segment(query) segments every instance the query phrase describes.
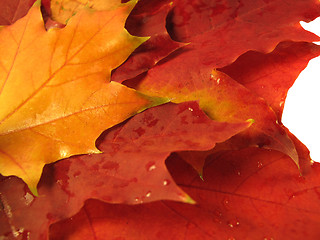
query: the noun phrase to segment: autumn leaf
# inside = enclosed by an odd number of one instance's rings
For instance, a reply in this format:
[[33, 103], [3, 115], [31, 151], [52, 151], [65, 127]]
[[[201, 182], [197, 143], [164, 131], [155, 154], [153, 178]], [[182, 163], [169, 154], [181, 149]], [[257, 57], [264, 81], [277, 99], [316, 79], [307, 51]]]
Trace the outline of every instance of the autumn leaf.
[[313, 164], [311, 174], [304, 178], [300, 176], [293, 162], [286, 156], [278, 152], [253, 148], [225, 153], [223, 155], [212, 157], [205, 168], [205, 173], [208, 177], [205, 182], [199, 179], [190, 167], [174, 155], [168, 162], [168, 166], [177, 182], [191, 197], [197, 201], [197, 205], [192, 205], [167, 201], [161, 201], [142, 205], [130, 206], [121, 204], [117, 205], [108, 204], [93, 200], [87, 201], [81, 211], [71, 218], [53, 225], [50, 229], [50, 239], [90, 239], [143, 239], [147, 240], [166, 239], [178, 240], [213, 239], [317, 239], [319, 235], [319, 180], [320, 172], [319, 164]]
[[[234, 63], [219, 70], [227, 74], [260, 97], [264, 99], [277, 115], [278, 122], [281, 122], [281, 118], [285, 100], [288, 90], [292, 85], [300, 73], [306, 66], [310, 59], [320, 54], [320, 46], [311, 43], [301, 42], [284, 42], [279, 44], [273, 52], [267, 54], [251, 51], [239, 57]], [[202, 168], [207, 157], [214, 152], [220, 151], [224, 147], [220, 145], [214, 149], [204, 152], [196, 152], [190, 151], [178, 153], [181, 157], [190, 164], [202, 175]], [[301, 142], [295, 137], [283, 126], [282, 126], [294, 144], [299, 156], [299, 166], [302, 173], [309, 170], [311, 157], [306, 153], [305, 146], [301, 147]]]
[[[98, 140], [98, 146], [104, 153], [95, 155], [76, 156], [56, 163], [46, 167], [39, 185], [39, 197], [35, 199], [25, 188], [23, 183], [18, 183], [15, 178], [7, 179], [0, 183], [1, 201], [11, 208], [11, 215], [6, 213], [7, 218], [0, 219], [0, 225], [7, 226], [0, 234], [12, 234], [12, 229], [28, 229], [31, 238], [37, 239], [41, 235], [47, 235], [47, 228], [40, 228], [45, 222], [47, 227], [52, 223], [75, 214], [83, 205], [84, 201], [90, 198], [99, 199], [111, 203], [141, 204], [158, 200], [167, 199], [192, 203], [190, 197], [175, 184], [164, 163], [172, 151], [179, 151], [187, 149], [204, 150], [212, 148], [217, 142], [221, 142], [235, 134], [249, 127], [250, 122], [232, 124], [212, 121], [201, 111], [195, 101], [176, 105], [171, 103], [150, 109], [135, 116], [126, 122], [106, 131]], [[24, 214], [18, 214], [15, 209], [19, 209]], [[194, 134], [198, 134], [199, 138], [194, 138]], [[30, 220], [34, 218], [37, 213], [36, 221]], [[47, 204], [54, 201], [54, 205]]]
[[[299, 160], [294, 145], [281, 126], [277, 121], [276, 115], [263, 99], [258, 97], [246, 88], [221, 72], [215, 70], [211, 72], [210, 67], [204, 66], [199, 66], [195, 69], [193, 58], [187, 59], [184, 54], [180, 54], [171, 60], [155, 67], [149, 71], [146, 77], [137, 82], [128, 82], [127, 84], [144, 93], [158, 96], [171, 98], [173, 102], [179, 103], [185, 101], [198, 100], [201, 108], [207, 113], [210, 118], [218, 121], [235, 122], [245, 121], [247, 119], [253, 119], [254, 123], [249, 129], [227, 141], [225, 149], [238, 149], [250, 146], [257, 146], [277, 150], [283, 152], [289, 156], [298, 164]], [[199, 167], [195, 166], [196, 170]], [[187, 73], [185, 69], [188, 69]]]
[[[109, 0], [42, 0], [42, 19], [38, 8], [36, 17], [30, 17], [31, 13], [10, 26], [0, 28], [0, 79], [8, 79], [9, 85], [0, 83], [0, 120], [12, 115], [4, 125], [0, 124], [0, 163], [4, 144], [25, 163], [25, 158], [31, 156], [44, 168], [38, 186], [39, 197], [35, 197], [25, 183], [18, 176], [0, 176], [0, 239], [104, 239], [131, 240], [182, 239], [192, 240], [205, 239], [319, 239], [319, 163], [312, 164], [308, 150], [280, 121], [287, 90], [310, 59], [319, 55], [320, 48], [312, 43], [320, 38], [302, 29], [299, 22], [312, 20], [320, 15], [320, 2], [315, 0], [240, 0], [140, 0], [136, 5], [131, 1]], [[0, 16], [16, 20], [13, 13], [30, 0], [21, 0], [6, 14], [0, 8]], [[77, 156], [66, 155], [66, 150], [79, 147], [102, 152], [98, 154], [76, 151]], [[8, 125], [17, 128], [9, 134], [28, 133], [17, 138], [1, 138]], [[8, 86], [12, 88], [10, 102], [1, 95]], [[42, 161], [48, 154], [59, 155], [53, 161]], [[163, 103], [169, 99], [173, 102], [142, 111], [146, 108]], [[136, 36], [151, 36], [149, 40], [130, 36], [128, 32]], [[63, 117], [70, 117], [70, 125], [60, 121]], [[92, 108], [94, 114], [80, 115], [85, 111]], [[17, 152], [19, 146], [28, 151]], [[11, 82], [17, 74], [19, 80]], [[43, 126], [51, 125], [49, 129], [44, 130]], [[52, 128], [52, 122], [59, 126]], [[50, 142], [46, 135], [55, 141]]]
[[1, 70], [0, 95], [0, 154], [1, 158], [0, 171], [3, 175], [15, 175], [21, 177], [29, 186], [34, 193], [44, 165], [62, 158], [77, 154], [101, 152], [95, 147], [95, 139], [106, 129], [122, 121], [145, 108], [158, 104], [165, 100], [152, 99], [116, 83], [108, 83], [111, 70], [123, 62], [133, 50], [143, 42], [146, 38], [133, 37], [123, 28], [125, 20], [135, 3], [131, 2], [126, 5], [113, 11], [99, 11], [95, 12], [84, 10], [71, 19], [66, 27], [62, 29], [53, 29], [47, 32], [44, 27], [38, 3], [31, 9], [27, 16], [10, 26], [3, 28], [0, 33]]
[[301, 72], [307, 65], [311, 59], [320, 55], [320, 46], [312, 43], [302, 42], [281, 42], [271, 53], [267, 54], [251, 51], [248, 52], [239, 57], [234, 63], [219, 70], [225, 73], [267, 101], [277, 115], [280, 122], [282, 113], [286, 96], [289, 89], [293, 84]]
[[169, 23], [170, 27], [170, 34], [174, 40], [185, 42], [191, 42], [187, 49], [190, 50], [197, 47], [197, 52], [190, 51], [189, 54], [198, 59], [203, 64], [218, 68], [228, 65], [234, 61], [242, 54], [250, 50], [254, 50], [262, 52], [271, 52], [281, 41], [319, 41], [319, 37], [303, 29], [299, 22], [304, 21], [308, 22], [314, 19], [320, 15], [320, 2], [312, 0], [298, 0], [290, 2], [279, 0], [273, 0], [269, 1], [259, 0], [253, 2], [249, 0], [242, 1], [234, 0], [220, 2], [207, 0], [202, 1], [196, 0], [177, 0]]
[[132, 34], [136, 36], [150, 36], [150, 39], [137, 48], [130, 56], [124, 64], [114, 70], [111, 77], [112, 81], [122, 82], [125, 80], [133, 78], [145, 72], [150, 69], [160, 61], [176, 50], [186, 45], [187, 44], [173, 41], [169, 35], [166, 28], [166, 19], [173, 6], [172, 2], [167, 2], [169, 3], [147, 0], [140, 0], [126, 21], [126, 29]]
[[1, 2], [0, 21], [0, 25], [8, 25], [12, 24], [22, 17], [26, 15], [28, 11], [35, 1], [36, 0], [2, 0]]
[[[240, 55], [249, 50], [268, 52], [272, 51], [278, 43], [289, 38], [293, 41], [316, 41], [320, 38], [304, 30], [299, 24], [299, 20], [313, 19], [319, 11], [320, 4], [306, 2], [306, 8], [314, 8], [309, 17], [304, 15], [305, 11], [297, 8], [303, 2], [297, 1], [287, 11], [286, 17], [279, 17], [278, 22], [271, 26], [266, 26], [267, 16], [284, 11], [283, 3], [278, 1], [257, 5], [245, 3], [239, 7], [235, 1], [231, 7], [234, 12], [231, 18], [229, 12], [227, 15], [221, 14], [220, 17], [226, 17], [222, 23], [222, 18], [217, 22], [201, 24], [207, 28], [199, 33], [197, 29], [191, 37], [192, 30], [187, 28], [196, 24], [201, 25], [199, 18], [193, 22], [192, 16], [199, 14], [203, 17], [208, 12], [212, 13], [217, 6], [208, 2], [199, 5], [195, 4], [190, 7], [192, 14], [178, 13], [187, 2], [196, 2], [189, 0], [177, 2], [174, 10], [171, 34], [178, 40], [191, 41], [189, 45], [177, 51], [164, 61], [150, 70], [146, 76], [139, 80], [126, 82], [127, 85], [148, 94], [172, 98], [173, 103], [194, 100], [199, 100], [200, 107], [213, 119], [232, 122], [251, 118], [256, 121], [247, 132], [232, 139], [226, 143], [226, 149], [231, 149], [255, 146], [281, 151], [291, 157], [298, 166], [299, 160], [294, 144], [288, 136], [276, 117], [275, 112], [269, 107], [267, 102], [260, 98], [250, 91], [246, 91], [241, 84], [237, 85], [234, 80], [216, 70], [216, 68], [225, 66], [233, 62]], [[190, 37], [178, 38], [181, 28], [186, 28], [183, 32], [188, 33]], [[175, 25], [175, 17], [181, 20], [185, 18], [183, 23]], [[197, 12], [195, 8], [205, 9]], [[200, 166], [194, 166], [197, 170]], [[253, 25], [252, 20], [256, 20]]]

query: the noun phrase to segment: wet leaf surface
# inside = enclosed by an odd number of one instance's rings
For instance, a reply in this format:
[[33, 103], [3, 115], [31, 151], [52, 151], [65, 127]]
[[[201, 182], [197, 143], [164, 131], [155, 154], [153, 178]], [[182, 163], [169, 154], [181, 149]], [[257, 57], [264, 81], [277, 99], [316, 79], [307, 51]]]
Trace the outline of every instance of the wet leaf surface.
[[279, 122], [281, 117], [287, 92], [303, 69], [305, 68], [311, 59], [320, 55], [320, 47], [315, 44], [304, 42], [281, 42], [273, 52], [266, 54], [251, 51], [241, 56], [232, 64], [221, 69], [219, 69], [234, 79], [267, 101], [267, 102], [277, 114]]
[[[36, 195], [36, 186], [40, 178], [43, 166], [48, 163], [77, 154], [94, 153], [100, 152], [95, 146], [95, 139], [106, 129], [113, 126], [144, 109], [164, 102], [166, 100], [152, 99], [122, 85], [109, 81], [111, 70], [121, 64], [136, 47], [146, 40], [128, 34], [124, 28], [124, 22], [134, 5], [129, 5], [110, 11], [91, 12], [84, 10], [73, 18], [65, 28], [46, 31], [42, 18], [39, 1], [24, 18], [12, 25], [3, 28], [0, 33], [0, 50], [1, 54], [0, 67], [0, 173], [7, 176], [15, 175], [23, 179]], [[37, 66], [41, 60], [41, 68], [35, 70], [33, 66]], [[100, 22], [101, 17], [104, 21]]]
[[164, 201], [134, 206], [106, 204], [95, 200], [89, 200], [78, 214], [69, 219], [56, 224], [51, 227], [51, 240], [58, 239], [80, 239], [84, 236], [88, 239], [171, 239], [268, 239], [315, 239], [320, 236], [318, 229], [320, 212], [319, 205], [319, 164], [314, 164], [309, 174], [302, 178], [292, 161], [284, 155], [273, 151], [252, 148], [239, 151], [229, 152], [216, 157], [212, 156], [206, 165], [204, 172], [205, 181], [200, 180], [190, 167], [175, 155], [169, 159], [168, 166], [175, 180], [198, 203], [194, 205]]
[[[75, 214], [83, 205], [84, 201], [90, 198], [98, 199], [112, 203], [139, 204], [163, 199], [167, 199], [192, 203], [192, 199], [178, 187], [167, 170], [164, 162], [169, 154], [173, 151], [179, 151], [188, 149], [199, 150], [204, 150], [212, 148], [216, 142], [221, 142], [235, 134], [249, 127], [249, 122], [232, 124], [212, 121], [201, 111], [195, 102], [176, 104], [169, 104], [150, 109], [134, 117], [127, 122], [109, 130], [98, 140], [98, 148], [104, 153], [96, 155], [79, 156], [66, 159], [46, 167], [39, 185], [39, 197], [35, 198], [27, 191], [23, 183], [15, 178], [5, 178], [1, 183], [0, 190], [2, 200], [10, 211], [0, 223], [4, 226], [9, 222], [9, 228], [4, 228], [0, 234], [12, 234], [11, 229], [28, 229], [32, 238], [36, 239], [45, 234], [49, 224]], [[200, 136], [194, 138], [195, 133]]]
[[[308, 150], [280, 121], [287, 91], [309, 60], [319, 55], [320, 48], [310, 42], [320, 40], [317, 36], [302, 29], [299, 22], [312, 20], [320, 15], [320, 2], [313, 0], [218, 0], [141, 0], [135, 5], [137, 1], [103, 0], [42, 0], [42, 17], [37, 4], [37, 17], [23, 16], [32, 4], [32, 0], [5, 1], [0, 9], [0, 24], [13, 25], [0, 28], [0, 122], [0, 166], [2, 175], [14, 174], [9, 164], [20, 158], [20, 169], [33, 167], [32, 173], [38, 174], [35, 179], [39, 179], [43, 167], [47, 162], [38, 186], [39, 196], [35, 197], [24, 182], [17, 177], [0, 175], [0, 239], [42, 240], [79, 239], [149, 240], [164, 239], [184, 240], [213, 239], [297, 239], [314, 240], [320, 237], [319, 225], [320, 175], [319, 163], [312, 164]], [[75, 146], [88, 146], [101, 154], [85, 154], [91, 151], [69, 151]], [[78, 115], [92, 103], [94, 115]], [[33, 105], [22, 103], [38, 89]], [[68, 123], [55, 121], [70, 114], [75, 118]], [[174, 102], [142, 111], [146, 108], [170, 101]], [[53, 149], [50, 139], [60, 143]], [[42, 85], [57, 91], [43, 91]], [[47, 129], [41, 127], [52, 123], [56, 125]], [[20, 137], [3, 138], [9, 134]], [[91, 129], [98, 129], [93, 137]], [[27, 181], [24, 175], [15, 174]], [[114, 37], [124, 40], [121, 44]], [[56, 152], [59, 157], [52, 159]]]

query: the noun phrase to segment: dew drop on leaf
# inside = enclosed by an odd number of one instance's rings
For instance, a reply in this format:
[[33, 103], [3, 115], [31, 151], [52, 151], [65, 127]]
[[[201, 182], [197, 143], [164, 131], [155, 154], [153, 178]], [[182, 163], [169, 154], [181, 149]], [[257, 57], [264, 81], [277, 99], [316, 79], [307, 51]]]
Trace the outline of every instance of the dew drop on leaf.
[[25, 196], [24, 195], [25, 203], [28, 207], [34, 200], [34, 199], [33, 195], [28, 192], [27, 192]]
[[238, 227], [240, 224], [240, 222], [239, 221], [235, 219], [235, 220], [228, 221], [227, 224], [230, 228]]
[[146, 197], [149, 198], [151, 195], [151, 191], [149, 191], [146, 193]]
[[170, 184], [170, 181], [166, 179], [163, 181], [163, 186], [166, 186]]
[[230, 207], [230, 203], [228, 198], [224, 198], [222, 202], [222, 205], [226, 208], [224, 209], [229, 209]]
[[148, 172], [155, 170], [156, 168], [155, 162], [152, 161], [152, 162], [147, 163], [145, 167], [147, 171], [150, 171]]

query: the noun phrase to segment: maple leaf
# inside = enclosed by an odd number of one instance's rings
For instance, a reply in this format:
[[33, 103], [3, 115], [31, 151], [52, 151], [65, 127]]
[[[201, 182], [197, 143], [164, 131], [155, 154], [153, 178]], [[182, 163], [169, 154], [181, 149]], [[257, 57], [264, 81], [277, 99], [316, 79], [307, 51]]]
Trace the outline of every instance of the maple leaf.
[[35, 1], [36, 0], [2, 0], [1, 2], [0, 21], [0, 25], [9, 25], [13, 23], [22, 17], [26, 15], [28, 11]]
[[271, 53], [267, 54], [251, 51], [248, 52], [238, 58], [234, 63], [219, 70], [227, 74], [235, 80], [243, 85], [259, 96], [266, 100], [278, 116], [278, 121], [281, 120], [285, 99], [288, 91], [295, 81], [300, 73], [307, 65], [311, 59], [320, 55], [320, 46], [312, 43], [304, 42], [281, 42]]
[[[130, 86], [145, 93], [172, 98], [174, 102], [179, 102], [191, 100], [198, 100], [201, 107], [213, 120], [234, 121], [252, 118], [256, 121], [247, 132], [232, 139], [226, 144], [227, 148], [238, 148], [255, 145], [260, 147], [269, 148], [283, 152], [290, 156], [298, 166], [299, 160], [294, 144], [288, 136], [273, 112], [265, 101], [259, 98], [252, 92], [243, 90], [240, 83], [237, 87], [233, 80], [214, 68], [223, 67], [231, 63], [241, 54], [249, 50], [256, 50], [266, 52], [272, 51], [278, 43], [289, 38], [293, 41], [316, 41], [320, 38], [302, 29], [298, 20], [309, 20], [319, 14], [320, 4], [316, 4], [312, 1], [306, 3], [306, 8], [314, 10], [307, 17], [304, 10], [296, 8], [303, 3], [299, 0], [288, 9], [289, 13], [284, 17], [280, 17], [272, 27], [260, 27], [266, 25], [267, 17], [283, 11], [283, 3], [276, 0], [270, 3], [253, 4], [249, 1], [245, 1], [239, 6], [237, 1], [230, 1], [233, 14], [222, 14], [217, 22], [202, 24], [207, 28], [191, 36], [192, 29], [186, 30], [190, 37], [182, 38], [177, 40], [187, 40], [192, 43], [177, 51], [160, 64], [151, 69], [145, 77], [135, 82], [125, 82]], [[180, 27], [188, 29], [189, 23], [195, 28], [194, 24], [201, 25], [198, 17], [195, 21], [187, 14], [179, 14], [179, 8], [183, 9], [186, 3], [192, 3], [192, 16], [198, 14], [202, 17], [208, 13], [212, 14], [217, 6], [210, 1], [200, 2], [188, 0], [177, 2], [172, 15], [173, 26], [170, 34], [176, 37], [181, 35]], [[175, 24], [175, 19], [185, 19], [182, 24]], [[252, 20], [256, 20], [253, 25]], [[202, 9], [197, 11], [194, 9]]]
[[170, 25], [170, 34], [174, 40], [185, 42], [191, 42], [187, 49], [191, 50], [197, 47], [197, 52], [189, 52], [189, 54], [200, 60], [201, 63], [217, 68], [223, 67], [230, 64], [242, 54], [250, 50], [254, 50], [262, 52], [271, 52], [280, 42], [289, 40], [294, 41], [319, 41], [319, 37], [303, 29], [299, 22], [304, 21], [309, 22], [320, 15], [320, 2], [312, 0], [298, 0], [289, 3], [282, 0], [274, 0], [268, 1], [260, 0], [256, 1], [246, 0], [241, 1], [235, 0], [225, 1], [219, 2], [207, 0], [178, 0], [175, 4], [169, 25]]
[[[147, 110], [135, 116], [131, 119], [105, 132], [98, 140], [98, 146], [104, 153], [96, 155], [76, 156], [45, 167], [43, 177], [39, 184], [39, 197], [35, 199], [25, 190], [22, 182], [18, 183], [15, 178], [7, 179], [0, 183], [0, 198], [6, 208], [10, 208], [12, 213], [1, 212], [7, 216], [0, 219], [0, 224], [5, 227], [0, 235], [13, 234], [12, 229], [25, 229], [29, 231], [30, 236], [36, 239], [41, 235], [47, 235], [47, 229], [40, 227], [71, 216], [81, 209], [85, 200], [93, 198], [112, 203], [140, 204], [164, 199], [187, 202], [191, 203], [190, 197], [183, 192], [175, 183], [168, 172], [164, 162], [168, 155], [173, 151], [179, 151], [187, 149], [203, 150], [212, 148], [216, 142], [220, 142], [249, 127], [250, 122], [238, 123], [225, 123], [212, 121], [201, 111], [194, 101], [177, 105], [173, 104], [167, 104]], [[194, 133], [200, 136], [194, 139]], [[14, 209], [19, 209], [19, 213]]]
[[[274, 111], [277, 116], [278, 122], [280, 122], [286, 96], [288, 90], [292, 85], [300, 73], [306, 66], [310, 59], [320, 54], [320, 46], [311, 43], [301, 42], [281, 42], [273, 52], [267, 54], [251, 51], [239, 57], [234, 63], [219, 70], [227, 74], [253, 92], [264, 99]], [[207, 157], [214, 152], [220, 151], [224, 147], [220, 145], [214, 149], [204, 152], [196, 152], [190, 151], [178, 153], [181, 157], [190, 164], [202, 175], [202, 168]], [[310, 166], [310, 156], [303, 150], [299, 147], [302, 143], [297, 139], [283, 126], [282, 126], [294, 144], [299, 156], [299, 162], [300, 170], [303, 174]]]
[[173, 3], [163, 3], [162, 1], [160, 5], [158, 1], [143, 0], [138, 2], [138, 3], [129, 16], [126, 22], [126, 29], [132, 34], [136, 36], [150, 36], [150, 39], [137, 48], [124, 64], [114, 70], [111, 77], [112, 81], [122, 82], [125, 80], [133, 78], [150, 69], [160, 61], [174, 51], [186, 45], [185, 43], [176, 42], [172, 40], [167, 31], [165, 25], [168, 14], [173, 8]]
[[[126, 18], [135, 3], [131, 2], [112, 11], [99, 11], [95, 12], [84, 10], [77, 13], [64, 29], [53, 29], [47, 32], [44, 27], [38, 3], [29, 11], [28, 15], [10, 26], [3, 28], [0, 33], [1, 70], [0, 95], [0, 155], [1, 159], [0, 170], [3, 175], [15, 175], [21, 177], [29, 186], [34, 193], [44, 165], [62, 158], [77, 154], [101, 152], [95, 147], [95, 139], [106, 129], [122, 121], [136, 113], [148, 107], [159, 104], [165, 100], [151, 98], [143, 95], [114, 82], [108, 83], [111, 70], [123, 62], [132, 51], [146, 39], [131, 36], [123, 27]], [[41, 61], [41, 68], [36, 68]]]
[[[128, 81], [128, 85], [138, 90], [147, 94], [171, 98], [173, 102], [179, 103], [184, 101], [199, 100], [200, 107], [207, 113], [210, 118], [218, 121], [235, 122], [244, 121], [248, 119], [253, 119], [254, 123], [249, 129], [241, 133], [226, 142], [226, 149], [237, 149], [252, 146], [257, 146], [281, 151], [288, 155], [298, 164], [298, 156], [296, 151], [294, 145], [281, 126], [277, 121], [276, 115], [263, 99], [258, 97], [246, 88], [221, 72], [217, 71], [212, 71], [210, 67], [197, 65], [197, 69], [195, 69], [193, 58], [187, 58], [183, 53], [174, 58], [159, 65], [150, 70], [145, 78], [137, 82], [133, 81]], [[199, 167], [195, 166], [196, 170]]]
[[317, 239], [319, 235], [319, 197], [320, 165], [315, 162], [309, 175], [305, 177], [301, 177], [292, 161], [286, 156], [278, 152], [253, 148], [238, 151], [227, 152], [222, 155], [212, 157], [205, 167], [205, 173], [208, 177], [205, 182], [201, 181], [188, 165], [174, 155], [167, 164], [177, 182], [198, 204], [192, 205], [167, 201], [162, 201], [135, 206], [106, 204], [95, 200], [88, 200], [82, 210], [70, 219], [54, 224], [50, 229], [50, 239], [95, 239], [161, 239], [187, 240], [204, 239]]

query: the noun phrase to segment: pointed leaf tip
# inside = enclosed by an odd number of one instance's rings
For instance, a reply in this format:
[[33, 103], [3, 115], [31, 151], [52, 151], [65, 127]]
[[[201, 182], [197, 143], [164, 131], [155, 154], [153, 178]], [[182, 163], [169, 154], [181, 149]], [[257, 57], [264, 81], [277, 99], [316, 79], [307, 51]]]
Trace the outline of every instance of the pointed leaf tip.
[[[168, 101], [159, 98], [155, 99], [139, 94], [134, 90], [119, 84], [106, 82], [110, 77], [110, 71], [124, 62], [131, 53], [144, 41], [148, 39], [131, 36], [124, 27], [125, 21], [128, 16], [128, 7], [121, 7], [108, 11], [80, 11], [70, 20], [65, 28], [47, 32], [44, 27], [38, 0], [25, 17], [7, 27], [3, 27], [0, 34], [0, 80], [0, 171], [3, 176], [16, 175], [25, 181], [34, 195], [38, 194], [36, 189], [44, 165], [74, 155], [96, 153], [101, 153], [95, 147], [95, 141], [103, 131], [125, 120], [129, 117], [149, 107], [161, 104]], [[41, 61], [41, 68], [34, 69], [34, 63]], [[33, 40], [37, 35], [37, 41]]]

